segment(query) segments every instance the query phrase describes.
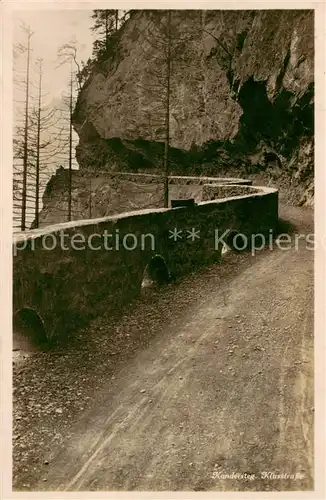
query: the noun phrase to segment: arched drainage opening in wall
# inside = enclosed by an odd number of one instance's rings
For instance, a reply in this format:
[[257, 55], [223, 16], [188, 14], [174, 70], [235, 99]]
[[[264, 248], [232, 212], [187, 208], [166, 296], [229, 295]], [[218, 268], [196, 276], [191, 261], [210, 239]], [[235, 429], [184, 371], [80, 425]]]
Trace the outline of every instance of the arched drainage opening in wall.
[[43, 321], [37, 312], [29, 308], [25, 308], [18, 311], [13, 318], [13, 350], [16, 352], [20, 352], [27, 354], [47, 345], [48, 341]]
[[149, 263], [146, 267], [144, 273], [141, 288], [146, 289], [156, 286], [167, 284], [170, 280], [170, 276], [169, 271], [164, 258], [159, 255], [156, 255], [151, 259]]
[[248, 250], [248, 241], [246, 236], [236, 231], [230, 231], [223, 239], [221, 253], [222, 256], [230, 252], [240, 253]]

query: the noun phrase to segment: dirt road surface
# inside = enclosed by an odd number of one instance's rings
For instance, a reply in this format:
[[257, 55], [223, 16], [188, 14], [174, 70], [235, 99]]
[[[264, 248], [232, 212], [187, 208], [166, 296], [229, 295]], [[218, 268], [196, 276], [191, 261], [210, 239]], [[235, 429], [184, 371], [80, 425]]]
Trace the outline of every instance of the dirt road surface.
[[[298, 249], [281, 250], [276, 247], [258, 252], [256, 256], [225, 254], [225, 266], [215, 265], [187, 279], [187, 306], [180, 306], [185, 288], [178, 287], [160, 331], [116, 369], [114, 376], [103, 382], [91, 396], [91, 404], [66, 430], [60, 445], [51, 444], [46, 461], [30, 480], [30, 488], [36, 490], [101, 490], [183, 490], [256, 491], [313, 490], [313, 253], [302, 240]], [[307, 234], [313, 232], [312, 212], [287, 207], [280, 211], [281, 217], [295, 223], [295, 231]], [[172, 294], [168, 286], [161, 294]]]

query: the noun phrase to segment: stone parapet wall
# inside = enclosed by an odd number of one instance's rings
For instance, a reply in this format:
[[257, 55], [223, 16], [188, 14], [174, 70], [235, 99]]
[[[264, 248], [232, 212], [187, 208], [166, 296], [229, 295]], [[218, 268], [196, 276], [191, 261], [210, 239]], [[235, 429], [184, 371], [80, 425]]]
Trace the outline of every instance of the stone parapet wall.
[[202, 201], [212, 200], [222, 198], [254, 194], [262, 191], [262, 187], [255, 187], [250, 185], [240, 184], [225, 184], [219, 183], [217, 184], [204, 184], [202, 191]]
[[213, 184], [217, 183], [222, 184], [252, 185], [252, 180], [232, 178], [220, 177], [207, 177], [201, 176], [203, 177], [187, 176], [169, 176], [169, 183], [171, 184], [182, 185], [186, 184], [187, 185], [196, 185]]
[[[223, 232], [229, 230], [243, 233], [248, 236], [256, 232], [267, 233], [275, 228], [278, 220], [278, 191], [271, 188], [261, 188], [261, 192], [250, 195], [233, 197], [212, 201], [204, 201], [192, 208], [158, 209], [140, 210], [102, 218], [65, 223], [14, 235], [14, 261], [13, 294], [14, 313], [25, 308], [32, 309], [42, 318], [49, 338], [64, 337], [88, 322], [91, 318], [108, 311], [115, 310], [139, 295], [145, 268], [156, 254], [164, 259], [171, 275], [181, 276], [199, 267], [219, 260], [221, 255], [221, 245], [216, 246], [215, 231]], [[103, 246], [104, 234], [119, 235], [120, 243], [127, 234], [133, 234], [138, 246], [132, 250], [123, 247], [107, 249]], [[82, 236], [85, 241], [92, 238], [92, 245], [101, 247], [93, 250], [89, 245], [79, 250], [72, 248], [71, 240]], [[173, 240], [170, 233], [176, 228], [181, 231], [181, 239]], [[186, 237], [194, 227], [200, 237], [193, 240]], [[60, 243], [64, 235], [65, 249]], [[143, 249], [140, 243], [146, 234]], [[52, 250], [44, 248], [49, 247], [53, 246]]]

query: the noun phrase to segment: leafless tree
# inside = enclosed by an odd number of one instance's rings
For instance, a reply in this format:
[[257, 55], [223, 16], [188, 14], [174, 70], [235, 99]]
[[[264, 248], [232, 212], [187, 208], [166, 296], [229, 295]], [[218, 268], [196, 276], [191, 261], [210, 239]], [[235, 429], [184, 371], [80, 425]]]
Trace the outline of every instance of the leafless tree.
[[29, 26], [24, 26], [23, 24], [22, 28], [26, 35], [27, 42], [26, 46], [20, 45], [16, 47], [16, 53], [27, 53], [26, 62], [26, 79], [25, 102], [25, 115], [24, 119], [23, 144], [23, 168], [22, 191], [21, 225], [21, 231], [25, 231], [26, 227], [26, 217], [27, 195], [27, 182], [28, 160], [28, 130], [29, 108], [29, 102], [30, 94], [29, 96], [30, 86], [30, 74], [31, 52], [31, 38], [33, 34]]
[[[40, 199], [41, 189], [45, 187], [46, 180], [48, 177], [48, 168], [51, 163], [62, 147], [60, 134], [56, 129], [59, 118], [59, 114], [57, 109], [44, 104], [44, 100], [48, 95], [43, 92], [42, 83], [42, 60], [38, 59], [36, 63], [38, 83], [35, 85], [31, 79], [29, 83], [36, 89], [37, 95], [31, 95], [30, 98], [31, 103], [28, 109], [27, 132], [28, 141], [27, 152], [26, 151], [26, 143], [23, 132], [26, 128], [26, 123], [20, 127], [18, 120], [16, 124], [13, 143], [14, 155], [14, 207], [18, 208], [25, 201], [25, 221], [27, 221], [27, 215], [31, 217], [31, 208], [34, 203], [34, 221], [33, 226], [38, 228]], [[24, 186], [24, 167], [22, 172], [20, 161], [25, 159], [25, 154], [27, 158], [26, 177], [26, 191], [20, 188], [22, 182]], [[33, 71], [35, 65], [31, 64], [31, 70]]]
[[[68, 43], [64, 44], [59, 47], [57, 55], [58, 57], [58, 67], [66, 64], [70, 64], [71, 68], [71, 72], [74, 76], [77, 88], [79, 91], [81, 88], [81, 84], [78, 75], [80, 75], [82, 71], [81, 64], [78, 60], [78, 55], [77, 44], [76, 40], [72, 40]], [[76, 67], [74, 72], [72, 68], [73, 64]]]
[[150, 94], [156, 102], [156, 105], [143, 111], [146, 116], [146, 120], [156, 129], [156, 138], [164, 141], [163, 167], [164, 177], [164, 206], [168, 208], [169, 196], [169, 185], [168, 180], [170, 173], [170, 131], [171, 109], [171, 97], [173, 90], [173, 78], [174, 64], [180, 59], [180, 55], [186, 46], [186, 42], [190, 39], [190, 34], [181, 30], [180, 19], [177, 11], [165, 10], [159, 11], [150, 11], [147, 13], [149, 21], [145, 31], [142, 35], [147, 43], [148, 51], [144, 50], [144, 56], [150, 63], [145, 71], [146, 75], [146, 84], [137, 84], [145, 89], [146, 93]]

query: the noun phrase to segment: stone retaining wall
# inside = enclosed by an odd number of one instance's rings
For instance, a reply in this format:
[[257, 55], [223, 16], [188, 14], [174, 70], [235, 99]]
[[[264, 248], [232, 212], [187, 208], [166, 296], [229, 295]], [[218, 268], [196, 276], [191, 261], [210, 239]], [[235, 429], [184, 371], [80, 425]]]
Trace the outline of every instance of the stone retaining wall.
[[[221, 255], [221, 244], [216, 247], [215, 230], [221, 235], [225, 230], [238, 231], [249, 237], [253, 232], [267, 233], [276, 226], [278, 218], [278, 191], [271, 188], [261, 188], [261, 191], [253, 194], [203, 202], [192, 208], [158, 209], [143, 210], [102, 218], [64, 223], [15, 235], [14, 251], [13, 303], [15, 313], [25, 308], [34, 310], [42, 319], [49, 338], [62, 337], [87, 323], [89, 319], [104, 312], [115, 310], [139, 295], [145, 268], [156, 254], [164, 259], [171, 275], [180, 276], [209, 263], [219, 260]], [[132, 250], [123, 247], [104, 249], [104, 234], [119, 235], [120, 243], [127, 234], [133, 234], [138, 246]], [[92, 246], [102, 246], [96, 250], [88, 246], [83, 250], [71, 249], [71, 240], [77, 236], [92, 240]], [[182, 232], [176, 242], [170, 235], [175, 228]], [[192, 229], [198, 232], [199, 238], [189, 239]], [[52, 246], [55, 240], [58, 244], [51, 250], [43, 248]], [[59, 244], [63, 237], [66, 249]], [[134, 239], [130, 237], [129, 247]]]

